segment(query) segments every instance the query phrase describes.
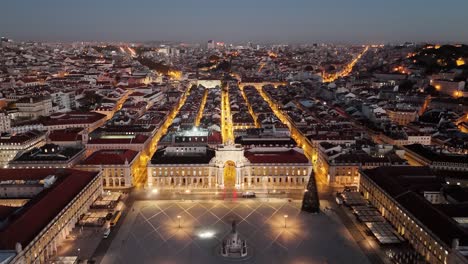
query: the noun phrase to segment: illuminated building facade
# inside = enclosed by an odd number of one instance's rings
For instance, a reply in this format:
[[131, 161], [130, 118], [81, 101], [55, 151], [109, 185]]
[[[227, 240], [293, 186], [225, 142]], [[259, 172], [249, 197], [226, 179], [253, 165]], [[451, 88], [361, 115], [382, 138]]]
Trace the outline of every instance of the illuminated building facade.
[[427, 194], [441, 193], [444, 184], [444, 180], [432, 172], [429, 167], [414, 167], [408, 166], [402, 167], [394, 166], [392, 167], [382, 167], [360, 171], [360, 179], [359, 190], [369, 202], [379, 210], [383, 217], [385, 217], [419, 254], [423, 256], [427, 262], [437, 264], [468, 263], [468, 232], [462, 224], [468, 218], [466, 208], [463, 204], [449, 203], [440, 203], [428, 198]]
[[319, 145], [319, 151], [317, 164], [318, 172], [326, 176], [327, 182], [329, 184], [341, 186], [357, 186], [359, 183], [359, 169], [368, 169], [380, 166], [405, 165], [408, 163], [396, 154], [392, 146], [384, 145], [380, 145], [373, 148], [366, 146], [332, 144], [327, 142], [321, 142]]
[[424, 166], [429, 166], [433, 169], [437, 170], [441, 170], [460, 171], [468, 172], [468, 155], [464, 154], [451, 154], [443, 152], [442, 153], [442, 149], [436, 150], [429, 147], [418, 144], [413, 144], [404, 146], [405, 152], [405, 157], [409, 160], [414, 161], [417, 165]]
[[240, 145], [221, 145], [214, 149], [203, 145], [195, 146], [169, 146], [158, 150], [148, 164], [148, 186], [183, 186], [197, 188], [221, 187], [232, 188], [245, 188], [285, 186], [301, 188], [307, 183], [312, 169], [312, 165], [304, 154], [296, 148], [277, 147], [255, 148], [245, 149]]
[[[2, 191], [0, 202], [8, 194], [8, 201], [19, 199], [24, 200], [24, 190], [29, 194], [33, 193], [24, 204], [12, 206], [0, 205], [2, 212], [2, 225], [0, 229], [0, 254], [7, 263], [21, 264], [32, 263], [46, 263], [56, 254], [58, 246], [74, 228], [81, 215], [85, 213], [102, 192], [102, 183], [101, 174], [97, 172], [87, 172], [70, 169], [61, 170], [51, 169], [0, 169], [0, 183]], [[17, 190], [11, 193], [8, 189]]]
[[418, 112], [415, 110], [392, 109], [391, 109], [385, 109], [386, 113], [387, 113], [388, 117], [391, 121], [400, 125], [407, 125], [408, 123], [416, 121], [418, 117]]
[[45, 144], [46, 140], [46, 136], [45, 132], [35, 131], [37, 130], [34, 130], [23, 133], [19, 133], [15, 135], [7, 134], [1, 135], [0, 140], [0, 167], [6, 167], [10, 161], [14, 159], [19, 152], [25, 152], [30, 150], [41, 146]]
[[129, 188], [134, 185], [134, 177], [139, 173], [140, 167], [138, 166], [139, 152], [128, 149], [116, 149], [112, 150], [104, 150], [96, 151], [78, 165], [77, 164], [76, 168], [87, 171], [98, 171], [102, 172], [103, 189], [113, 189], [117, 188], [120, 189]]

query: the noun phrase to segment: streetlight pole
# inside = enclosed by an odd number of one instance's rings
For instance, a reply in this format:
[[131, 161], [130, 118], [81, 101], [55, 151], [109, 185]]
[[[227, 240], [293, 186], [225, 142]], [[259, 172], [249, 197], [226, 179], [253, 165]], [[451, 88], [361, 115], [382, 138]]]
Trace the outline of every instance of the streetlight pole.
[[78, 257], [77, 255], [77, 260], [81, 259], [80, 258], [80, 248], [77, 249], [78, 255], [77, 253]]
[[288, 215], [284, 215], [284, 228], [286, 228], [286, 221], [288, 217]]
[[181, 216], [179, 215], [177, 215], [178, 221], [178, 227], [179, 229], [181, 227], [181, 223], [180, 225], [181, 221]]

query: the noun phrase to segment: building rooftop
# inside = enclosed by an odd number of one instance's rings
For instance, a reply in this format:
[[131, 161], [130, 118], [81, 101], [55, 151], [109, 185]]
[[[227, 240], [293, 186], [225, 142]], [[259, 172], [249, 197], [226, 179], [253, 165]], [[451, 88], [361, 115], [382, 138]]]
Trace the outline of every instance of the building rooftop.
[[0, 145], [21, 144], [33, 139], [43, 136], [46, 133], [41, 131], [33, 130], [32, 130], [27, 132], [19, 134], [14, 135], [6, 134], [2, 134], [0, 137]]
[[63, 147], [53, 144], [46, 144], [39, 148], [35, 148], [29, 151], [24, 153], [20, 156], [16, 158], [13, 161], [9, 162], [13, 164], [16, 163], [30, 162], [45, 161], [66, 161], [72, 159], [85, 149], [81, 148], [75, 148]]
[[59, 113], [53, 114], [49, 117], [42, 120], [42, 124], [46, 126], [62, 125], [79, 124], [91, 124], [106, 118], [106, 115], [100, 113], [94, 112], [85, 112], [73, 111], [66, 113]]
[[280, 148], [254, 148], [244, 152], [244, 156], [252, 163], [275, 163], [279, 164], [290, 163], [302, 163], [306, 164], [310, 162], [307, 157], [302, 153], [294, 149]]
[[93, 138], [91, 136], [87, 143], [90, 144], [141, 144], [147, 141], [149, 137], [145, 135], [139, 134], [135, 135], [104, 135], [100, 137], [96, 138]]
[[429, 167], [393, 166], [391, 167], [380, 167], [363, 171], [362, 175], [375, 183], [400, 204], [405, 209], [410, 213], [449, 247], [452, 245], [452, 240], [458, 238], [461, 246], [468, 246], [468, 229], [464, 228], [442, 210], [440, 209], [442, 205], [433, 206], [423, 195], [423, 191], [440, 191], [444, 183], [443, 179], [435, 174]]
[[[58, 176], [56, 182], [51, 186], [42, 191], [30, 200], [19, 210], [9, 210], [8, 216], [4, 215], [4, 220], [0, 228], [0, 250], [14, 250], [16, 243], [20, 243], [24, 248], [75, 198], [77, 194], [97, 176], [99, 172], [88, 172], [71, 169], [0, 169], [0, 181], [15, 180], [34, 180], [43, 179], [50, 175]], [[1, 209], [5, 212], [8, 209]]]
[[36, 96], [32, 97], [25, 97], [20, 99], [16, 101], [17, 104], [26, 103], [36, 103], [41, 102], [46, 100], [50, 100], [52, 98], [49, 96]]
[[384, 156], [372, 156], [362, 151], [355, 151], [353, 154], [353, 152], [345, 154], [342, 154], [335, 158], [333, 160], [334, 163], [358, 163], [362, 164], [369, 163], [393, 163], [403, 164], [407, 161], [398, 156], [398, 155], [392, 153], [383, 155]]
[[292, 146], [296, 146], [296, 143], [292, 138], [288, 137], [270, 136], [264, 135], [252, 136], [246, 135], [248, 136], [240, 136], [235, 138], [235, 142], [236, 144], [240, 144], [246, 146], [282, 146], [287, 147]]
[[79, 133], [84, 130], [81, 128], [69, 128], [71, 129], [58, 130], [54, 130], [49, 133], [48, 138], [51, 142], [66, 142], [81, 141], [83, 136]]
[[208, 164], [215, 155], [215, 150], [207, 147], [205, 152], [188, 153], [184, 153], [177, 156], [178, 153], [170, 152], [167, 151], [167, 147], [157, 150], [151, 159], [151, 164]]
[[138, 152], [136, 151], [126, 149], [124, 150], [100, 150], [95, 152], [86, 159], [79, 164], [83, 165], [124, 165], [126, 162], [131, 163], [138, 154]]
[[407, 151], [412, 152], [432, 162], [440, 162], [463, 163], [468, 163], [468, 155], [458, 154], [448, 154], [440, 152], [435, 151], [428, 147], [426, 147], [420, 144], [413, 144], [411, 145], [405, 145], [404, 147]]
[[109, 134], [116, 133], [150, 133], [155, 131], [156, 127], [153, 125], [129, 125], [123, 126], [109, 125], [103, 128], [99, 128], [95, 131]]

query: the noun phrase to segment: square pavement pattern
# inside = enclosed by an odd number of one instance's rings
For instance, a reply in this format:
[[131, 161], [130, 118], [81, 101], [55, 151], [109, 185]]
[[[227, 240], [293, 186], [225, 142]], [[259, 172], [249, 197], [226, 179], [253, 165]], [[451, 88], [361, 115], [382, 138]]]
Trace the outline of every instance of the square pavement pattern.
[[[281, 200], [264, 201], [257, 199], [249, 200], [221, 201], [136, 201], [130, 210], [101, 263], [105, 264], [116, 263], [178, 263], [266, 263], [369, 263], [366, 258], [343, 225], [325, 214], [314, 215], [300, 211], [300, 202]], [[246, 239], [250, 256], [247, 260], [237, 261], [225, 259], [218, 254], [221, 241], [230, 232], [233, 219], [237, 222], [237, 229], [241, 239]], [[288, 215], [285, 228], [285, 215]]]

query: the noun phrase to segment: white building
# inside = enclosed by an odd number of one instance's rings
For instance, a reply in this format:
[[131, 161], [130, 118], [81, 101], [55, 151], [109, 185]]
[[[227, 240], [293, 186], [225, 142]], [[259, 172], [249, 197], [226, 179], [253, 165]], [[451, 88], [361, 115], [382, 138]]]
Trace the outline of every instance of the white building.
[[140, 152], [127, 149], [115, 149], [113, 150], [103, 150], [97, 151], [92, 154], [86, 159], [79, 164], [76, 168], [87, 171], [98, 171], [102, 172], [103, 188], [108, 189], [113, 189], [117, 188], [120, 189], [129, 188], [134, 186], [134, 178], [141, 173], [139, 163], [140, 156]]
[[45, 96], [36, 96], [38, 97], [22, 98], [16, 102], [16, 106], [18, 109], [18, 116], [32, 119], [36, 119], [41, 116], [48, 116], [52, 113], [53, 109], [52, 104], [52, 98]]
[[0, 133], [7, 132], [11, 131], [10, 130], [11, 124], [11, 120], [9, 116], [6, 112], [2, 111], [0, 113]]
[[46, 135], [44, 132], [36, 131], [29, 131], [29, 132], [13, 135], [7, 134], [0, 136], [0, 165], [2, 168], [7, 166], [10, 161], [14, 159], [17, 155], [41, 146], [45, 144], [46, 140]]
[[223, 187], [228, 188], [267, 188], [286, 187], [303, 189], [307, 183], [312, 169], [312, 165], [300, 149], [283, 147], [269, 148], [253, 148], [246, 150], [240, 145], [224, 145], [214, 149], [199, 145], [180, 145], [159, 149], [148, 164], [148, 185], [162, 188], [173, 186], [188, 188]]
[[76, 107], [75, 96], [74, 91], [66, 92], [59, 91], [61, 92], [52, 93], [51, 96], [53, 103], [57, 105], [60, 112], [61, 111], [70, 111]]

